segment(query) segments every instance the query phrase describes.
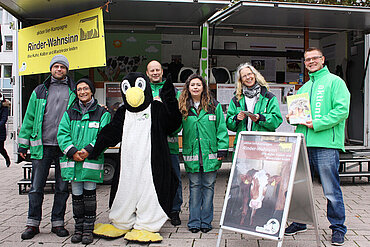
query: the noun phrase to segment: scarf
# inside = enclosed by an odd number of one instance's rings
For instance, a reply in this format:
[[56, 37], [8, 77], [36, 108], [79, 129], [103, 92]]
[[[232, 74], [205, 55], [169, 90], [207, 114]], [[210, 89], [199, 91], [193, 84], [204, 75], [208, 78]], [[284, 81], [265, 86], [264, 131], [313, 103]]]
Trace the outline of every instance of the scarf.
[[253, 98], [260, 94], [261, 90], [261, 86], [256, 82], [252, 87], [248, 88], [247, 86], [243, 86], [243, 93], [246, 97], [251, 98]]

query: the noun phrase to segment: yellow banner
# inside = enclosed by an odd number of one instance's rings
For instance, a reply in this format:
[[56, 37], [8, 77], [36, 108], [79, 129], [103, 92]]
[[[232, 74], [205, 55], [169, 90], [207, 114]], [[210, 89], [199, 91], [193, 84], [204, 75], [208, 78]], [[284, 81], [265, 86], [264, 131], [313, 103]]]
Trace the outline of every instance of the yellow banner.
[[106, 65], [104, 30], [103, 21], [103, 16], [101, 8], [98, 8], [44, 23], [19, 30], [19, 42], [18, 46], [19, 52], [19, 74], [22, 75], [45, 73], [50, 71], [49, 65], [52, 57], [58, 54], [63, 54], [69, 59], [69, 70], [86, 68], [102, 66]]

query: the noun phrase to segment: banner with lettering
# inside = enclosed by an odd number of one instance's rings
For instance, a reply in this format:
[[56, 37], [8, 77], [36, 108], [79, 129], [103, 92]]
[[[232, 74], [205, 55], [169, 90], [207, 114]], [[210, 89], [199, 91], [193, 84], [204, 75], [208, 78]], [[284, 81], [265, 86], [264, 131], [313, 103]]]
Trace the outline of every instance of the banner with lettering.
[[45, 73], [50, 71], [49, 65], [52, 57], [58, 54], [63, 54], [68, 58], [70, 66], [69, 70], [103, 66], [107, 65], [106, 64], [105, 40], [104, 35], [103, 16], [101, 8], [97, 8], [51, 21], [19, 30], [19, 41], [18, 45], [19, 53], [19, 74], [22, 75]]

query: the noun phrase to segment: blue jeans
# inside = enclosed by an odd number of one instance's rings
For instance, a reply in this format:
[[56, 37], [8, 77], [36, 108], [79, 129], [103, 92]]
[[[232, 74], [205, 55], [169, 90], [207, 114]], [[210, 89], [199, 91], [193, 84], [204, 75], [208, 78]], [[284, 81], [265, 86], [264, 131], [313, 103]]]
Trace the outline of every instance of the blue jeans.
[[72, 190], [72, 194], [76, 196], [84, 195], [83, 194], [83, 190], [95, 190], [96, 188], [96, 184], [97, 183], [88, 181], [80, 182], [76, 182], [72, 181], [71, 184]]
[[69, 195], [68, 186], [68, 182], [62, 180], [61, 175], [59, 159], [62, 154], [58, 146], [43, 146], [43, 158], [40, 160], [32, 159], [32, 165], [31, 188], [28, 195], [29, 199], [29, 207], [27, 225], [30, 226], [39, 226], [42, 215], [42, 205], [44, 197], [44, 189], [49, 172], [50, 166], [53, 161], [55, 165], [55, 181], [56, 179], [55, 188], [54, 199], [51, 216], [52, 227], [64, 226], [64, 217], [66, 209], [66, 202]]
[[[345, 220], [345, 210], [340, 183], [339, 175], [338, 171], [339, 167], [339, 152], [337, 149], [321, 148], [311, 148], [307, 148], [312, 177], [315, 171], [319, 174], [323, 189], [324, 194], [327, 199], [327, 218], [331, 224], [330, 229], [339, 231], [344, 234], [347, 232], [347, 228], [344, 224]], [[301, 226], [306, 226], [303, 224], [298, 224]]]
[[189, 181], [190, 196], [189, 201], [189, 217], [188, 228], [212, 228], [211, 224], [213, 219], [213, 207], [214, 187], [216, 179], [217, 171], [210, 172], [206, 172], [206, 173], [202, 171], [195, 173], [188, 173]]
[[174, 212], [180, 212], [181, 210], [181, 206], [183, 202], [182, 195], [182, 185], [179, 160], [178, 154], [172, 154], [171, 153], [170, 158], [171, 156], [172, 166], [179, 181], [179, 182], [175, 197], [173, 201], [173, 206], [171, 211]]

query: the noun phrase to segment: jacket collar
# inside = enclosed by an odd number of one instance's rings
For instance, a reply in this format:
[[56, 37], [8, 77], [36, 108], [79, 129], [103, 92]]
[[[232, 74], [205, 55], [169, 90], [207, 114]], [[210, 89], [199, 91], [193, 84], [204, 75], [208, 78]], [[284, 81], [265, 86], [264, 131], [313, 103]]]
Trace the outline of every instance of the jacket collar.
[[[73, 109], [78, 111], [81, 112], [82, 112], [81, 109], [81, 107], [80, 107], [78, 98], [77, 97], [72, 106]], [[94, 102], [93, 103], [87, 112], [95, 111], [97, 107], [98, 103], [97, 99], [94, 98]]]
[[316, 80], [330, 73], [327, 67], [328, 66], [324, 66], [323, 68], [315, 72], [311, 73], [309, 73], [309, 76], [311, 80]]
[[[74, 92], [75, 84], [71, 78], [67, 75], [66, 78], [67, 76], [67, 82], [68, 86], [72, 92], [73, 90]], [[51, 73], [48, 77], [43, 83], [46, 88], [49, 89], [51, 82]]]

